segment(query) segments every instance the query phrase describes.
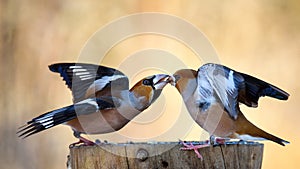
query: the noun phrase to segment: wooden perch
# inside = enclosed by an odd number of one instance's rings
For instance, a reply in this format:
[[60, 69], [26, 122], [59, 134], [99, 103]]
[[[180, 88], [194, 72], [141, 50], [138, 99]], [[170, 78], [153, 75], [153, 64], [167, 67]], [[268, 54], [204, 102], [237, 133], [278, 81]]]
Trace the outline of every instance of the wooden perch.
[[199, 149], [199, 151], [203, 157], [203, 161], [197, 157], [194, 151], [183, 151], [179, 149], [183, 146], [175, 142], [166, 142], [153, 144], [153, 143], [105, 144], [98, 146], [82, 146], [70, 148], [70, 156], [68, 160], [69, 169], [96, 169], [100, 168], [107, 169], [124, 169], [122, 168], [131, 169], [142, 169], [147, 168], [160, 169], [167, 168], [171, 169], [182, 168], [186, 169], [193, 168], [205, 168], [209, 169], [214, 168], [223, 169], [228, 168], [242, 169], [246, 168], [257, 169], [261, 168], [263, 152], [263, 144], [256, 143], [246, 144], [236, 144], [216, 146], [212, 146]]

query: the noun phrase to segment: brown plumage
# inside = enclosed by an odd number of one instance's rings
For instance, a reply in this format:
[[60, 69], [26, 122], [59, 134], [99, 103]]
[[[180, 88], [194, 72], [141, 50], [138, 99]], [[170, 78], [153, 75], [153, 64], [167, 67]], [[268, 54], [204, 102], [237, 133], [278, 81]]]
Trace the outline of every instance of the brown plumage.
[[185, 69], [179, 70], [173, 75], [176, 80], [175, 86], [180, 93], [191, 116], [197, 123], [200, 126], [211, 135], [224, 138], [233, 138], [245, 140], [255, 140], [268, 139], [282, 145], [289, 142], [279, 138], [260, 129], [249, 121], [248, 121], [239, 108], [239, 102], [251, 107], [257, 107], [259, 97], [263, 96], [267, 96], [283, 100], [287, 100], [289, 95], [282, 90], [270, 84], [249, 75], [243, 74], [221, 65], [213, 64], [205, 64], [197, 71], [190, 69]]
[[135, 117], [150, 106], [159, 96], [163, 88], [170, 82], [170, 75], [161, 74], [153, 75], [142, 79], [138, 82], [129, 90], [129, 80], [123, 73], [115, 69], [97, 65], [78, 63], [60, 63], [58, 64], [50, 65], [49, 67], [51, 71], [60, 73], [73, 95], [74, 104], [55, 110], [46, 113], [34, 118], [25, 125], [19, 129], [18, 133], [20, 137], [27, 137], [31, 135], [50, 128], [60, 124], [64, 124], [69, 126], [73, 129], [75, 137], [79, 138], [79, 142], [72, 144], [83, 143], [86, 145], [93, 145], [94, 143], [80, 136], [80, 134], [100, 134], [112, 132], [119, 130], [122, 128]]

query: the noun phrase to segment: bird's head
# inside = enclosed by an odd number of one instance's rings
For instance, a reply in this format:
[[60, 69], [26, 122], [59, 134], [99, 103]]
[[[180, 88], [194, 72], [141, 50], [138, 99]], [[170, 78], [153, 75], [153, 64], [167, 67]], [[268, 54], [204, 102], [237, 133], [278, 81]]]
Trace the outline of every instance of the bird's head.
[[173, 74], [173, 75], [171, 79], [173, 79], [172, 84], [175, 86], [182, 96], [183, 97], [187, 97], [191, 95], [195, 90], [197, 86], [197, 71], [196, 71], [192, 69], [181, 69], [177, 71]]
[[131, 101], [135, 106], [138, 110], [143, 110], [150, 106], [160, 95], [162, 90], [168, 83], [172, 83], [173, 81], [172, 76], [164, 74], [156, 74], [142, 79], [133, 86], [130, 90], [131, 96], [132, 94]]

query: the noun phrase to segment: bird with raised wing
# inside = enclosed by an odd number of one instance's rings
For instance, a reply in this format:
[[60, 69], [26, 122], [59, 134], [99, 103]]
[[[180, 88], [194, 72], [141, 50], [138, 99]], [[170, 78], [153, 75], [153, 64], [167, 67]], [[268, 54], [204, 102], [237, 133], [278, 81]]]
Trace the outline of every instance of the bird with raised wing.
[[18, 132], [19, 136], [25, 138], [31, 135], [53, 127], [57, 125], [62, 124], [70, 126], [74, 132], [74, 136], [80, 140], [77, 142], [70, 145], [72, 146], [81, 143], [85, 145], [94, 145], [95, 143], [81, 136], [81, 134], [100, 134], [112, 132], [119, 130], [122, 128], [135, 117], [150, 106], [160, 95], [164, 87], [172, 80], [169, 75], [163, 74], [157, 74], [139, 80], [130, 90], [128, 77], [121, 72], [115, 69], [103, 66], [80, 63], [57, 63], [49, 66], [49, 69], [54, 72], [60, 73], [69, 89], [72, 91], [74, 104], [55, 110], [46, 113], [34, 118], [26, 123], [27, 124], [19, 128]]
[[[223, 138], [219, 140], [221, 143], [225, 139], [238, 139], [246, 141], [252, 140], [254, 141], [267, 139], [282, 145], [284, 145], [289, 142], [275, 136], [264, 131], [248, 121], [241, 111], [239, 105], [241, 103], [251, 107], [257, 107], [259, 98], [265, 96], [267, 96], [281, 100], [287, 100], [289, 96], [288, 93], [270, 84], [252, 76], [233, 70], [225, 66], [219, 64], [207, 63], [202, 66], [196, 71], [192, 69], [182, 69], [175, 72], [173, 76], [176, 80], [175, 86], [181, 95], [190, 114], [197, 124], [207, 131], [212, 138]], [[184, 143], [185, 148], [184, 149], [197, 151], [198, 148], [204, 147], [208, 145], [195, 146]], [[212, 144], [213, 139], [210, 140]]]

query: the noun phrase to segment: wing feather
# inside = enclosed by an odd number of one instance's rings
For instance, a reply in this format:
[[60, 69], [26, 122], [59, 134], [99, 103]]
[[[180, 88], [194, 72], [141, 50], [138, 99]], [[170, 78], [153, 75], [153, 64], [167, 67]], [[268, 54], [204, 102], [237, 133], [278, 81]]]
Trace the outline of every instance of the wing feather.
[[109, 87], [110, 88], [112, 87], [111, 83], [117, 80], [121, 80], [121, 83], [117, 82], [118, 86], [113, 88], [115, 90], [129, 90], [129, 81], [127, 76], [121, 72], [115, 69], [103, 66], [96, 65], [92, 64], [78, 63], [58, 63], [56, 64], [49, 65], [49, 69], [53, 72], [60, 73], [61, 76], [70, 90], [71, 90], [73, 95], [73, 99], [75, 103], [79, 102], [83, 100], [87, 97], [95, 97], [96, 93], [101, 91]]
[[[242, 103], [250, 107], [257, 107], [259, 98], [266, 96], [272, 97], [281, 100], [288, 100], [289, 94], [281, 89], [275, 86], [249, 75], [235, 71], [225, 66], [217, 64], [209, 63], [200, 67], [198, 71], [198, 81], [199, 88], [200, 98], [205, 99], [211, 97], [221, 101], [224, 107], [232, 118], [236, 119], [237, 118], [239, 106], [238, 103]], [[206, 93], [202, 91], [210, 91], [210, 95], [201, 95], [201, 89], [202, 93]]]
[[[216, 99], [214, 100], [219, 100], [232, 118], [236, 119], [238, 114], [238, 99], [239, 89], [243, 84], [243, 78], [230, 69], [221, 65], [208, 63], [200, 67], [198, 71], [198, 75], [200, 90], [206, 89], [205, 88], [211, 91], [211, 95], [208, 97], [212, 97]], [[200, 83], [205, 81], [208, 81], [204, 83]]]

